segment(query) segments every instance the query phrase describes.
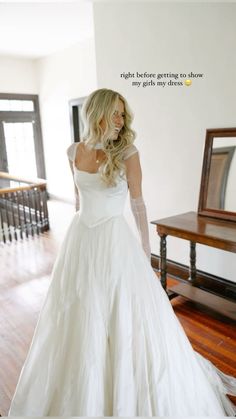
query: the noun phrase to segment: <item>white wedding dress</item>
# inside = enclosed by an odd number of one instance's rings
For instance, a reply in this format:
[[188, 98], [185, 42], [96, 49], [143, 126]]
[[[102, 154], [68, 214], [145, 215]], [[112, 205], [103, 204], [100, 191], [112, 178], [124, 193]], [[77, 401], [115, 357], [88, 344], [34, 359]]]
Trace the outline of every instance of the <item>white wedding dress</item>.
[[75, 169], [75, 181], [79, 188], [81, 207], [72, 220], [54, 266], [50, 287], [41, 312], [29, 353], [23, 368], [9, 412], [10, 416], [195, 416], [234, 416], [236, 409], [225, 394], [236, 395], [236, 379], [223, 374], [208, 361], [194, 351], [184, 331], [175, 314], [164, 290], [139, 242], [127, 223], [123, 214], [128, 189], [126, 179], [119, 178], [118, 186], [107, 188], [100, 178], [99, 173], [90, 173]]

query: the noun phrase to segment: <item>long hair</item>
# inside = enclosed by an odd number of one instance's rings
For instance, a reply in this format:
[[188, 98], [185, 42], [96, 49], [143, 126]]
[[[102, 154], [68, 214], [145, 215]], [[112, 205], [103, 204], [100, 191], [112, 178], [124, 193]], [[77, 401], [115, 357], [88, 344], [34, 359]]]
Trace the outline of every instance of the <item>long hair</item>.
[[[92, 150], [97, 143], [102, 143], [103, 152], [105, 152], [106, 158], [99, 168], [101, 179], [109, 186], [115, 186], [117, 177], [125, 175], [125, 165], [123, 161], [124, 151], [134, 142], [136, 135], [135, 131], [131, 127], [133, 116], [132, 112], [125, 98], [118, 92], [108, 89], [103, 88], [95, 91], [90, 94], [85, 101], [82, 107], [81, 115], [83, 120], [84, 128], [82, 135], [82, 141]], [[118, 135], [117, 139], [113, 140], [111, 138], [111, 133], [114, 128], [114, 123], [112, 119], [113, 114], [119, 99], [124, 103], [124, 125]], [[100, 126], [100, 122], [104, 116], [106, 127], [104, 133]]]

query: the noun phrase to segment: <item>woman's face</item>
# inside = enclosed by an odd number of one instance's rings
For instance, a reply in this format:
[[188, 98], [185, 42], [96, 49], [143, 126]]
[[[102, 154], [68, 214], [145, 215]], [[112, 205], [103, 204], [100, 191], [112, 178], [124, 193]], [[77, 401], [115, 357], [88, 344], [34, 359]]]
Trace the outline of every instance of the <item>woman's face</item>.
[[[124, 120], [125, 114], [124, 109], [124, 105], [123, 101], [119, 99], [117, 103], [117, 105], [112, 116], [112, 120], [114, 124], [114, 132], [113, 130], [111, 139], [117, 139], [120, 131], [123, 128], [124, 124]], [[104, 117], [103, 117], [100, 123], [100, 126], [104, 133], [106, 126], [106, 122]]]

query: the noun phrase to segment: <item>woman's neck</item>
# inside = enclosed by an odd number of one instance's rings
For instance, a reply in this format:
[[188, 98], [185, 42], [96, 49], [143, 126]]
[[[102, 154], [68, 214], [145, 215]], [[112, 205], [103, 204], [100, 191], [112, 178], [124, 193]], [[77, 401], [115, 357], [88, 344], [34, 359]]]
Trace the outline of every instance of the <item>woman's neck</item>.
[[94, 148], [97, 149], [102, 149], [103, 147], [102, 143], [100, 142], [96, 144], [95, 144]]

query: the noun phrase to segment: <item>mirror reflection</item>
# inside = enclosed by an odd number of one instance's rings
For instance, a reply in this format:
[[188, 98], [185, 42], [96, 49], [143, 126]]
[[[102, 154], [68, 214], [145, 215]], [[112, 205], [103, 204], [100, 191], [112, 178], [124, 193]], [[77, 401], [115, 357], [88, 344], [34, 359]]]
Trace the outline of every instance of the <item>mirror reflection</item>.
[[214, 137], [212, 146], [209, 176], [206, 207], [210, 209], [215, 209], [233, 212], [236, 212], [236, 137]]

